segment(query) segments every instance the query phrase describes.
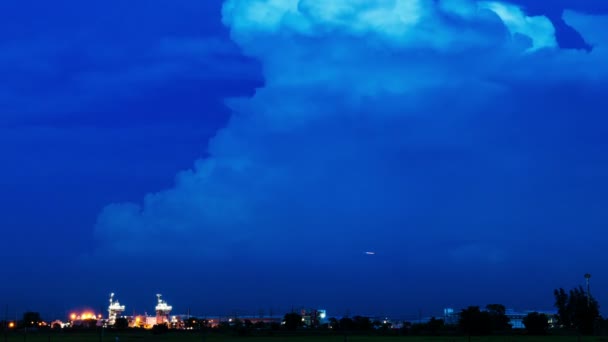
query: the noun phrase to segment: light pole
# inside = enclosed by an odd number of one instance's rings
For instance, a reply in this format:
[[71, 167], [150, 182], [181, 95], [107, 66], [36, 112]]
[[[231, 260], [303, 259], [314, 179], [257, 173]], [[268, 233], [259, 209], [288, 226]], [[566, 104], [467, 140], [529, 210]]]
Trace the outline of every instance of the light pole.
[[589, 308], [591, 303], [590, 286], [590, 282], [591, 274], [587, 273], [584, 276], [586, 280], [587, 294], [587, 302]]
[[5, 318], [4, 335], [4, 341], [7, 342], [7, 337], [9, 325], [8, 320], [8, 304], [6, 304], [5, 309]]

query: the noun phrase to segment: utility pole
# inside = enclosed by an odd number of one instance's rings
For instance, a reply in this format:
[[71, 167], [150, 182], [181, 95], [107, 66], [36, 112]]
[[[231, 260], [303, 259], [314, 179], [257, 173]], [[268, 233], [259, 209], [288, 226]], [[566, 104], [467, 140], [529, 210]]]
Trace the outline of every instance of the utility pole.
[[5, 318], [4, 335], [4, 342], [7, 342], [8, 326], [8, 304], [6, 304], [5, 307]]
[[587, 273], [584, 276], [586, 280], [587, 294], [587, 300], [588, 308], [590, 308], [591, 304], [590, 284], [590, 282], [591, 274]]

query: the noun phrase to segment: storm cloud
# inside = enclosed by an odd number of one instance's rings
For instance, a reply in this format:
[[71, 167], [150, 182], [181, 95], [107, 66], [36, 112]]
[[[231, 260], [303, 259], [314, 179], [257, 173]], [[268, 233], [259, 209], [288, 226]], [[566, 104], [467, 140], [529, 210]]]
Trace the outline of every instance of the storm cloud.
[[[506, 269], [532, 278], [539, 267], [547, 267], [546, 274], [553, 274], [551, 263], [559, 261], [575, 268], [605, 244], [605, 237], [582, 240], [567, 257], [558, 251], [576, 235], [593, 236], [606, 222], [608, 156], [604, 139], [606, 98], [598, 89], [606, 88], [606, 18], [567, 11], [562, 17], [593, 47], [590, 51], [559, 49], [551, 21], [544, 17], [527, 15], [524, 9], [507, 3], [463, 0], [409, 1], [226, 0], [222, 19], [245, 54], [261, 62], [265, 83], [252, 97], [226, 99], [232, 113], [229, 122], [209, 143], [208, 156], [196, 161], [193, 168], [177, 174], [174, 187], [149, 194], [139, 203], [110, 203], [99, 216], [95, 229], [102, 254], [127, 255], [162, 250], [168, 253], [186, 252], [198, 260], [246, 260], [273, 264], [277, 257], [320, 267], [328, 262], [335, 266], [360, 257], [368, 249], [376, 252], [383, 270], [373, 274], [381, 281], [399, 281], [417, 288], [413, 279], [454, 276], [454, 266], [465, 276], [479, 276], [479, 284], [491, 285], [505, 280]], [[464, 288], [438, 297], [445, 304]], [[303, 270], [304, 276], [316, 276], [314, 267]], [[552, 289], [533, 288], [526, 293], [548, 292]]]

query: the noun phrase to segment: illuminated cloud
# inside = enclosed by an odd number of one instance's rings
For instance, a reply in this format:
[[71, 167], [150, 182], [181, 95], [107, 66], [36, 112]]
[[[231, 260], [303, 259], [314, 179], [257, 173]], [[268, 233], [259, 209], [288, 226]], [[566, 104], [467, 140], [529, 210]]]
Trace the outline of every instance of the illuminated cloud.
[[[234, 38], [240, 42], [251, 39], [259, 40], [273, 36], [276, 40], [286, 36], [296, 36], [312, 38], [333, 35], [349, 36], [355, 39], [374, 40], [379, 44], [388, 44], [394, 47], [405, 48], [430, 48], [441, 50], [457, 48], [461, 44], [488, 44], [487, 39], [497, 40], [493, 32], [488, 35], [481, 30], [465, 29], [445, 15], [463, 15], [472, 25], [491, 25], [497, 21], [485, 11], [477, 9], [474, 2], [463, 0], [447, 0], [440, 2], [439, 6], [427, 1], [414, 0], [408, 1], [385, 0], [373, 2], [359, 0], [344, 2], [340, 1], [324, 2], [313, 0], [269, 1], [255, 0], [253, 1], [227, 1], [224, 7], [224, 22], [231, 27]], [[258, 50], [262, 47], [252, 44], [240, 44], [247, 50]]]
[[469, 0], [442, 0], [438, 2], [441, 10], [447, 13], [451, 13], [456, 14], [463, 17], [472, 17], [478, 11], [478, 7], [475, 1]]
[[532, 51], [544, 48], [553, 48], [557, 47], [557, 42], [555, 36], [555, 28], [548, 18], [541, 16], [530, 17], [525, 15], [521, 8], [514, 5], [498, 2], [481, 2], [479, 7], [489, 9], [498, 15], [509, 30], [512, 35], [520, 34], [532, 39], [532, 45], [528, 51]]
[[[177, 175], [175, 187], [148, 195], [140, 204], [111, 204], [101, 213], [95, 230], [104, 250], [119, 254], [160, 249], [176, 251], [188, 250], [207, 258], [246, 253], [262, 259], [287, 254], [295, 258], [308, 258], [310, 249], [327, 251], [327, 258], [347, 258], [371, 247], [381, 255], [397, 255], [395, 263], [414, 257], [403, 246], [416, 239], [418, 259], [432, 260], [439, 253], [447, 260], [466, 261], [497, 246], [490, 262], [511, 260], [519, 242], [509, 237], [528, 233], [539, 219], [535, 194], [546, 186], [545, 172], [560, 160], [544, 143], [551, 140], [556, 150], [565, 141], [555, 132], [571, 129], [567, 108], [558, 100], [548, 104], [544, 100], [574, 78], [565, 66], [576, 62], [587, 73], [598, 65], [597, 53], [559, 51], [549, 19], [528, 16], [517, 6], [500, 3], [459, 0], [429, 1], [399, 1], [227, 0], [222, 17], [240, 48], [263, 64], [265, 84], [252, 98], [228, 100], [234, 115], [210, 143], [207, 158], [198, 161], [193, 169]], [[599, 46], [603, 42], [592, 23], [598, 19], [566, 12], [566, 19]], [[527, 127], [544, 121], [545, 112], [560, 121], [542, 129], [526, 131]], [[592, 87], [593, 80], [584, 77], [577, 86]], [[542, 204], [554, 210], [560, 204], [549, 201]], [[553, 171], [559, 177], [568, 167]]]

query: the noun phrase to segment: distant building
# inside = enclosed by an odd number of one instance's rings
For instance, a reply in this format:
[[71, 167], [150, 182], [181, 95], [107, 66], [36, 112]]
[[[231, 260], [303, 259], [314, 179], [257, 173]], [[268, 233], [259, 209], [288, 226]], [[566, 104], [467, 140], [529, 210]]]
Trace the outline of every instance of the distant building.
[[454, 325], [458, 324], [459, 318], [459, 313], [455, 312], [456, 311], [452, 308], [445, 308], [444, 311], [444, 323], [447, 325]]
[[322, 309], [310, 310], [302, 309], [301, 311], [302, 321], [304, 326], [311, 327], [316, 327], [322, 324], [327, 323], [327, 314], [326, 310]]
[[[506, 309], [505, 315], [509, 318], [509, 322], [513, 329], [526, 329], [523, 323], [523, 319], [531, 312], [536, 312], [544, 314], [548, 317], [550, 326], [555, 326], [557, 322], [555, 317], [556, 313], [555, 311], [536, 311], [532, 310], [520, 311], [516, 311], [512, 309]], [[451, 308], [444, 308], [444, 321], [446, 324], [450, 324], [454, 325], [458, 324], [460, 314]]]
[[529, 313], [536, 312], [544, 314], [548, 317], [548, 322], [551, 327], [555, 326], [557, 324], [556, 317], [556, 311], [537, 311], [531, 310], [519, 312], [515, 311], [511, 309], [508, 309], [505, 314], [509, 318], [509, 322], [513, 329], [525, 329], [525, 325], [523, 324], [523, 320]]

